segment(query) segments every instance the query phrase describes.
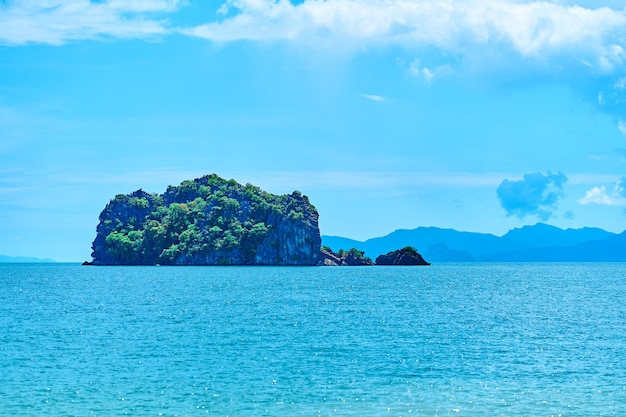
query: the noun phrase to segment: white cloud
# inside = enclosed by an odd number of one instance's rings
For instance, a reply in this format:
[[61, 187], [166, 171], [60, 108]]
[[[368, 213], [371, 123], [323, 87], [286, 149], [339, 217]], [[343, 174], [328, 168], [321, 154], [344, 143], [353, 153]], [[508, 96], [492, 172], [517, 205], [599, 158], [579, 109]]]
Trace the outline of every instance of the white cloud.
[[597, 204], [595, 205], [618, 206], [626, 206], [626, 192], [625, 188], [626, 184], [626, 177], [623, 177], [615, 183], [613, 191], [609, 194], [604, 185], [600, 186], [596, 186], [586, 192], [584, 197], [583, 197], [576, 202], [582, 205]]
[[322, 45], [343, 45], [350, 43], [358, 45], [400, 44], [407, 46], [434, 46], [448, 52], [460, 54], [489, 45], [505, 46], [523, 57], [542, 59], [552, 54], [569, 54], [591, 63], [597, 70], [608, 71], [621, 64], [626, 57], [622, 43], [626, 32], [626, 10], [619, 11], [608, 8], [591, 9], [578, 6], [566, 6], [545, 1], [481, 0], [452, 1], [448, 0], [305, 0], [302, 4], [294, 5], [286, 0], [228, 0], [221, 8], [224, 17], [220, 20], [183, 31], [187, 34], [217, 41], [228, 41], [244, 39], [257, 40], [297, 40]]
[[129, 38], [146, 38], [165, 34], [169, 31], [164, 21], [155, 19], [151, 14], [173, 12], [182, 4], [182, 0], [114, 0], [95, 2], [84, 0], [15, 0], [7, 3], [0, 3], [0, 44], [11, 45], [18, 45], [32, 43], [40, 43], [60, 45], [70, 41], [88, 39], [96, 39], [104, 37]]
[[618, 128], [622, 134], [626, 135], [626, 122], [625, 122], [621, 120], [619, 121], [618, 122]]
[[607, 194], [605, 186], [596, 186], [586, 192], [584, 197], [578, 200], [577, 199], [578, 204], [585, 205], [591, 204], [604, 205], [620, 205], [619, 199], [617, 199]]
[[[265, 40], [298, 42], [322, 48], [360, 49], [372, 46], [397, 45], [410, 48], [433, 47], [443, 52], [444, 56], [477, 56], [476, 61], [510, 53], [545, 64], [550, 58], [567, 56], [573, 62], [586, 62], [599, 72], [613, 71], [626, 61], [626, 9], [592, 8], [546, 1], [478, 0], [308, 0], [296, 5], [287, 0], [227, 0], [217, 11], [217, 20], [193, 27], [172, 28], [164, 19], [185, 4], [184, 0], [14, 0], [0, 3], [0, 44], [17, 45], [32, 43], [60, 44], [81, 39], [118, 38], [149, 38], [177, 32], [218, 42], [226, 42], [245, 39], [259, 41]], [[420, 74], [427, 81], [438, 75], [437, 65], [420, 66]]]

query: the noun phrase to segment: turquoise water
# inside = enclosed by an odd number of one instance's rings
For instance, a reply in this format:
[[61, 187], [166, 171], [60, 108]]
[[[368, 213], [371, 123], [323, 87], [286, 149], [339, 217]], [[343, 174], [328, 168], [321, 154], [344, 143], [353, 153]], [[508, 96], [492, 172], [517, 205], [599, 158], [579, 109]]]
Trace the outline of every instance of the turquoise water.
[[74, 265], [4, 265], [0, 265], [0, 415], [75, 416], [414, 416], [599, 416], [622, 415], [626, 409], [626, 264], [445, 264], [428, 267], [312, 267], [308, 268], [234, 267], [85, 267]]

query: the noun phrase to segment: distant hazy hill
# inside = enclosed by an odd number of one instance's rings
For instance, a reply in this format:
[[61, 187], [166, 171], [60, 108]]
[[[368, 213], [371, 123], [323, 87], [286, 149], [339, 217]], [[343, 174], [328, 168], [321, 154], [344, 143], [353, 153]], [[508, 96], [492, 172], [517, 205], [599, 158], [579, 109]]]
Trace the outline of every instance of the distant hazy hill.
[[501, 237], [490, 234], [475, 233], [429, 227], [422, 227], [411, 230], [397, 230], [386, 236], [367, 240], [363, 242], [334, 236], [322, 236], [322, 243], [336, 250], [341, 248], [346, 249], [354, 247], [365, 252], [366, 256], [375, 257], [403, 246], [414, 246], [430, 262], [499, 261], [626, 261], [626, 232], [618, 235], [598, 228], [564, 229], [539, 223], [535, 225], [514, 229]]
[[2, 255], [0, 255], [0, 263], [50, 263], [55, 261], [51, 259], [46, 259], [30, 257], [13, 257]]

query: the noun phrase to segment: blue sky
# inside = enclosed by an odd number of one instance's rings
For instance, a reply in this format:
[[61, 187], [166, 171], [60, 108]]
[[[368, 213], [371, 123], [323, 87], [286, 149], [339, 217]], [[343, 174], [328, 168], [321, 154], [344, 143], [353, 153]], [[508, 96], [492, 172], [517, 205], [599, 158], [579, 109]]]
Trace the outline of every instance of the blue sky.
[[99, 214], [111, 197], [138, 189], [162, 193], [168, 185], [210, 173], [258, 185], [272, 193], [286, 193], [297, 189], [308, 195], [319, 210], [321, 233], [363, 240], [403, 228], [433, 226], [501, 235], [512, 228], [541, 221], [563, 228], [600, 227], [617, 233], [626, 230], [626, 9], [622, 1], [386, 0], [267, 1], [85, 0], [8, 0], [0, 3], [0, 255], [49, 257], [61, 261], [89, 260]]

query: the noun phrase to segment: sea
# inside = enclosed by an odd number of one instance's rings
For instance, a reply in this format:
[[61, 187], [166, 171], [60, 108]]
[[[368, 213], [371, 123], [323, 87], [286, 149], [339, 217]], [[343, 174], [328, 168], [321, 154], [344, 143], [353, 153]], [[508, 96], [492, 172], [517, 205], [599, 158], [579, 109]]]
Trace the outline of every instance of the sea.
[[421, 267], [86, 267], [75, 264], [0, 264], [0, 416], [547, 416], [626, 416], [626, 263], [450, 263]]

